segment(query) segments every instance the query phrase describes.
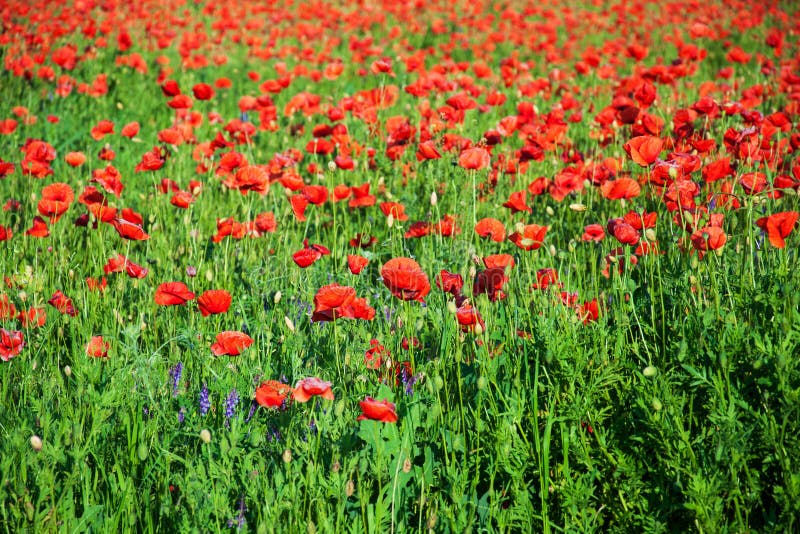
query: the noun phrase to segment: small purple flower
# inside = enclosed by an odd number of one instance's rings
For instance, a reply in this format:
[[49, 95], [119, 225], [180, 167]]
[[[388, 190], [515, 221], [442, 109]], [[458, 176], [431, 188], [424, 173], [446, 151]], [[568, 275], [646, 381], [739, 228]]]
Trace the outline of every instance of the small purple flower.
[[172, 379], [172, 383], [173, 397], [177, 396], [182, 374], [183, 368], [183, 364], [179, 361], [175, 366], [170, 369], [169, 374]]
[[245, 420], [245, 423], [249, 423], [249, 422], [252, 418], [258, 406], [254, 399], [251, 403], [250, 409], [248, 414]]
[[282, 436], [278, 428], [272, 426], [267, 432], [266, 437], [269, 442], [277, 442], [281, 440]]
[[186, 267], [186, 273], [188, 277], [195, 277], [197, 273], [197, 269], [193, 266], [192, 267], [191, 265]]
[[226, 399], [225, 417], [226, 419], [225, 423], [227, 427], [229, 424], [229, 419], [235, 415], [235, 411], [237, 406], [239, 402], [239, 397], [238, 393], [235, 388], [229, 393]]
[[205, 416], [208, 412], [211, 406], [211, 403], [209, 397], [209, 392], [206, 383], [203, 383], [203, 386], [199, 395], [199, 410], [201, 416]]
[[245, 516], [244, 516], [247, 509], [245, 503], [244, 496], [241, 496], [239, 503], [239, 508], [237, 516], [235, 519], [229, 519], [227, 523], [228, 527], [232, 529], [235, 525], [238, 532], [244, 525], [246, 523]]
[[404, 386], [405, 394], [409, 396], [413, 396], [414, 392], [414, 387], [421, 375], [411, 375], [404, 365], [401, 369], [401, 381]]
[[183, 407], [181, 407], [178, 413], [178, 420], [181, 425], [184, 421], [185, 417], [185, 408]]

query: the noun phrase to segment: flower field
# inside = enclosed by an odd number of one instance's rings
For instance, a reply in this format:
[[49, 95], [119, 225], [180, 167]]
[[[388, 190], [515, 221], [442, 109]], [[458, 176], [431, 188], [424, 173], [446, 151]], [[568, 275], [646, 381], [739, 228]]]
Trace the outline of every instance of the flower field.
[[800, 234], [800, 9], [791, 2], [720, 1], [344, 1], [256, 2], [73, 0], [61, 3], [12, 0], [0, 8], [0, 205], [0, 527], [7, 532], [790, 532], [800, 530]]

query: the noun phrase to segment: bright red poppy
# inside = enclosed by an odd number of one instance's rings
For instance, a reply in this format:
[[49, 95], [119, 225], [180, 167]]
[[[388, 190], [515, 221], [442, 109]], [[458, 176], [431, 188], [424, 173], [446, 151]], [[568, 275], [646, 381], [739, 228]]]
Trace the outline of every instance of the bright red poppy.
[[309, 401], [314, 396], [319, 396], [324, 399], [329, 400], [334, 400], [334, 395], [331, 389], [331, 383], [315, 377], [308, 377], [298, 381], [292, 393], [292, 399], [298, 402], [304, 403]]
[[639, 183], [634, 179], [622, 177], [615, 180], [610, 180], [602, 184], [601, 189], [603, 197], [610, 200], [629, 199], [639, 196], [641, 189]]
[[785, 238], [789, 236], [794, 229], [800, 215], [797, 211], [786, 211], [773, 214], [767, 217], [759, 218], [756, 223], [767, 235], [770, 243], [777, 248], [785, 248]]
[[187, 286], [181, 282], [167, 282], [159, 285], [155, 293], [154, 298], [156, 304], [164, 306], [182, 305], [195, 298], [195, 294], [189, 290]]
[[478, 221], [474, 228], [476, 233], [481, 237], [489, 237], [492, 241], [501, 242], [505, 240], [506, 234], [505, 228], [502, 222], [494, 218], [487, 217]]
[[17, 317], [21, 324], [25, 328], [38, 328], [43, 326], [46, 322], [46, 309], [39, 307], [33, 307], [26, 310], [20, 310]]
[[74, 192], [68, 184], [62, 183], [55, 183], [44, 187], [42, 190], [42, 198], [38, 201], [37, 209], [41, 215], [50, 219], [51, 224], [55, 223], [67, 211], [74, 199]]
[[341, 286], [335, 283], [320, 288], [314, 297], [315, 308], [311, 320], [315, 322], [322, 321], [331, 321], [340, 318], [372, 320], [375, 315], [375, 311], [367, 302], [365, 298], [357, 298], [354, 288], [347, 286]]
[[330, 250], [326, 247], [319, 244], [313, 244], [309, 245], [308, 238], [303, 241], [304, 248], [294, 253], [292, 257], [294, 262], [302, 268], [306, 268], [318, 260], [324, 255], [330, 255]]
[[534, 224], [530, 224], [528, 225], [524, 225], [508, 237], [510, 241], [523, 250], [529, 251], [539, 249], [543, 243], [546, 234], [548, 230], [548, 226], [541, 226]]
[[387, 423], [396, 423], [398, 420], [395, 404], [390, 402], [386, 399], [380, 401], [368, 396], [364, 400], [359, 402], [362, 412], [356, 420], [372, 420]]
[[292, 388], [287, 384], [274, 380], [270, 380], [261, 383], [255, 392], [255, 402], [261, 406], [271, 408], [281, 408], [292, 393]]
[[369, 262], [368, 258], [358, 255], [348, 255], [347, 259], [348, 267], [352, 274], [356, 275], [360, 274]]
[[417, 262], [409, 258], [401, 257], [391, 259], [385, 264], [381, 270], [381, 276], [384, 284], [394, 296], [402, 300], [415, 300], [425, 303], [424, 298], [430, 291], [430, 284], [426, 275]]
[[136, 241], [146, 240], [150, 238], [149, 234], [145, 233], [141, 225], [129, 221], [123, 218], [113, 218], [110, 222], [120, 236], [124, 239]]
[[489, 167], [491, 161], [489, 153], [487, 150], [481, 147], [473, 147], [462, 151], [459, 156], [458, 162], [461, 167], [470, 170], [480, 170]]
[[245, 349], [252, 345], [254, 341], [249, 335], [239, 331], [224, 331], [216, 335], [216, 342], [212, 344], [210, 348], [212, 353], [217, 356], [225, 355], [232, 356], [237, 356]]
[[227, 312], [232, 302], [232, 298], [229, 292], [225, 290], [207, 290], [200, 295], [197, 299], [198, 307], [203, 317], [213, 314], [221, 314]]
[[462, 332], [471, 332], [479, 335], [485, 331], [485, 324], [478, 310], [474, 308], [467, 302], [464, 302], [456, 311], [456, 318], [460, 326]]
[[647, 167], [656, 161], [664, 145], [664, 141], [658, 137], [648, 135], [634, 137], [622, 146], [627, 154], [634, 162], [643, 167]]
[[49, 236], [50, 234], [48, 226], [45, 220], [38, 216], [34, 216], [33, 222], [31, 227], [24, 234], [33, 237], [41, 238]]

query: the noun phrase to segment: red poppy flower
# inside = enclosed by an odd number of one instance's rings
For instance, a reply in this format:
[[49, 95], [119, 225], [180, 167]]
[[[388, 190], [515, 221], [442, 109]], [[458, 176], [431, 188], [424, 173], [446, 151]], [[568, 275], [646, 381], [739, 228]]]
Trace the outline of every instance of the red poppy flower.
[[161, 169], [165, 163], [166, 158], [162, 152], [162, 150], [159, 146], [152, 147], [154, 148], [144, 154], [140, 162], [135, 168], [135, 172], [155, 171]]
[[156, 304], [164, 306], [178, 305], [182, 305], [195, 298], [195, 294], [191, 292], [185, 284], [181, 282], [167, 282], [159, 285], [156, 291], [154, 298]]
[[42, 197], [38, 203], [37, 208], [40, 214], [45, 217], [49, 217], [52, 224], [56, 222], [70, 206], [74, 199], [74, 193], [72, 189], [68, 184], [62, 183], [55, 183], [44, 187], [42, 190]]
[[529, 251], [539, 249], [542, 244], [548, 229], [548, 226], [539, 226], [535, 224], [531, 224], [527, 225], [524, 225], [516, 232], [508, 236], [508, 239], [517, 246], [523, 250]]
[[203, 83], [199, 83], [193, 86], [192, 91], [195, 98], [202, 101], [209, 100], [213, 97], [215, 93], [213, 88], [209, 84]]
[[552, 268], [544, 268], [538, 270], [536, 276], [537, 282], [531, 285], [532, 289], [544, 290], [550, 287], [556, 287], [559, 289], [563, 287], [563, 284], [558, 281], [558, 275], [556, 270]]
[[793, 231], [800, 215], [797, 211], [787, 211], [773, 214], [767, 217], [760, 218], [755, 222], [762, 231], [766, 232], [770, 243], [777, 248], [785, 248], [785, 239]]
[[256, 403], [262, 406], [270, 408], [279, 408], [283, 406], [289, 396], [292, 392], [292, 388], [288, 385], [274, 380], [270, 380], [261, 383], [255, 393], [255, 397]]
[[416, 300], [424, 303], [424, 297], [430, 292], [430, 285], [426, 275], [417, 262], [409, 258], [401, 257], [391, 259], [385, 264], [381, 270], [381, 275], [384, 284], [394, 296], [402, 300]]
[[369, 369], [374, 370], [378, 370], [382, 368], [385, 362], [390, 361], [391, 353], [376, 339], [371, 339], [369, 349], [365, 351], [364, 360], [365, 366]]
[[701, 256], [705, 252], [711, 250], [718, 250], [725, 244], [727, 237], [723, 229], [716, 226], [708, 226], [702, 228], [693, 233], [691, 237], [691, 241], [695, 249], [699, 251]]
[[50, 234], [48, 226], [44, 219], [36, 215], [33, 220], [32, 226], [30, 229], [26, 230], [25, 235], [33, 237], [41, 238], [49, 236]]
[[503, 253], [501, 254], [497, 254], [491, 255], [484, 257], [482, 261], [487, 269], [498, 268], [513, 268], [515, 265], [514, 257], [509, 254]]
[[459, 274], [450, 272], [446, 270], [442, 269], [437, 277], [436, 275], [435, 283], [437, 287], [446, 293], [450, 293], [454, 296], [460, 295], [463, 288], [463, 277]]
[[639, 232], [631, 225], [626, 222], [623, 218], [618, 218], [608, 221], [607, 228], [608, 232], [612, 235], [622, 244], [633, 246], [639, 242], [640, 236]]
[[232, 298], [229, 292], [225, 290], [209, 290], [202, 293], [197, 299], [198, 307], [203, 317], [205, 317], [211, 314], [219, 314], [227, 312], [231, 304]]
[[48, 301], [48, 303], [56, 308], [59, 312], [73, 317], [77, 315], [78, 313], [74, 307], [72, 300], [65, 295], [61, 290], [57, 290]]
[[348, 255], [347, 259], [348, 267], [352, 274], [357, 275], [364, 269], [369, 262], [368, 258], [358, 255]]
[[237, 356], [245, 349], [252, 345], [253, 339], [248, 335], [242, 332], [236, 331], [225, 331], [216, 335], [216, 342], [209, 347], [215, 356], [227, 355], [232, 356]]
[[494, 218], [486, 217], [477, 222], [474, 229], [477, 234], [482, 237], [489, 237], [493, 242], [503, 242], [506, 236], [505, 228], [502, 222]]
[[119, 134], [125, 137], [131, 138], [137, 135], [139, 131], [140, 127], [138, 122], [134, 121], [125, 125]]
[[334, 400], [334, 395], [331, 389], [331, 383], [315, 377], [308, 377], [298, 381], [292, 394], [293, 401], [304, 403], [311, 399], [314, 396], [319, 396], [324, 399], [329, 400]]
[[0, 294], [0, 321], [5, 321], [14, 318], [17, 312], [15, 305], [9, 300], [8, 296], [4, 294]]
[[92, 336], [86, 348], [86, 354], [91, 357], [98, 358], [103, 358], [107, 357], [107, 354], [110, 347], [110, 343], [103, 340], [103, 336]]
[[600, 224], [591, 224], [584, 227], [584, 233], [582, 236], [582, 241], [593, 241], [597, 242], [602, 241], [605, 237], [605, 231]]
[[648, 135], [634, 137], [622, 146], [627, 154], [634, 162], [645, 168], [655, 162], [663, 147], [664, 142], [661, 138]]
[[21, 324], [25, 328], [38, 328], [44, 326], [46, 319], [46, 309], [38, 307], [34, 307], [26, 310], [20, 310], [17, 317]]
[[464, 303], [461, 307], [457, 308], [456, 313], [456, 318], [461, 328], [461, 331], [466, 333], [469, 332], [475, 333], [479, 335], [485, 331], [485, 324], [479, 312], [468, 303]]
[[141, 266], [131, 261], [121, 254], [117, 254], [117, 256], [109, 259], [104, 268], [105, 275], [106, 274], [126, 272], [129, 277], [140, 279], [144, 278], [148, 274], [148, 269]]
[[458, 162], [461, 167], [470, 170], [479, 170], [489, 167], [490, 163], [490, 155], [484, 148], [478, 147], [473, 147], [462, 151], [459, 156]]
[[355, 289], [348, 286], [341, 286], [335, 283], [320, 288], [314, 297], [315, 309], [312, 315], [311, 321], [332, 321], [338, 318], [373, 320], [375, 313], [374, 309], [367, 304], [366, 299], [356, 297]]
[[395, 404], [390, 402], [386, 399], [380, 401], [368, 396], [364, 400], [359, 402], [362, 413], [356, 420], [372, 420], [387, 423], [396, 423], [398, 419], [396, 412], [396, 408]]
[[303, 241], [304, 248], [294, 253], [292, 257], [295, 263], [302, 268], [306, 268], [318, 260], [324, 255], [330, 255], [330, 250], [326, 247], [319, 244], [313, 244], [309, 245], [307, 238]]
[[70, 152], [65, 155], [65, 160], [70, 166], [74, 167], [78, 167], [82, 165], [86, 160], [86, 156], [81, 152]]
[[19, 331], [11, 331], [4, 328], [0, 328], [0, 359], [7, 361], [16, 356], [20, 353], [25, 344], [24, 339], [23, 332]]
[[487, 294], [491, 302], [504, 299], [506, 296], [502, 289], [506, 282], [508, 282], [508, 278], [505, 273], [505, 268], [501, 267], [492, 267], [477, 273], [473, 285], [473, 295]]
[[639, 196], [641, 189], [638, 182], [630, 178], [623, 177], [605, 182], [601, 187], [601, 191], [604, 198], [611, 200], [626, 199], [630, 199]]
[[405, 213], [405, 207], [403, 204], [395, 202], [382, 202], [379, 206], [384, 215], [387, 216], [392, 215], [395, 221], [404, 221], [408, 220], [408, 216]]
[[10, 227], [5, 227], [2, 225], [0, 225], [0, 242], [5, 241], [11, 239], [13, 233]]
[[149, 239], [149, 234], [145, 233], [140, 224], [133, 223], [123, 218], [113, 218], [110, 222], [120, 236], [125, 239], [137, 241]]
[[528, 191], [526, 190], [512, 192], [509, 197], [509, 200], [504, 203], [503, 206], [511, 209], [512, 213], [523, 212], [531, 212], [532, 210], [526, 203], [526, 199]]

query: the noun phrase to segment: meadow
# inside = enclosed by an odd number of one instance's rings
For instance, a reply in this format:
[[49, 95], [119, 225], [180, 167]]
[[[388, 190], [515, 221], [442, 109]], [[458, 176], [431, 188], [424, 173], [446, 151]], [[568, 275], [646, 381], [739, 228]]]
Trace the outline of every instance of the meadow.
[[256, 2], [72, 0], [60, 3], [12, 0], [0, 7], [0, 205], [0, 528], [7, 532], [789, 532], [800, 530], [800, 276], [797, 269], [800, 174], [800, 11], [793, 2], [692, 1], [344, 1]]

